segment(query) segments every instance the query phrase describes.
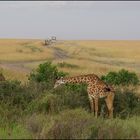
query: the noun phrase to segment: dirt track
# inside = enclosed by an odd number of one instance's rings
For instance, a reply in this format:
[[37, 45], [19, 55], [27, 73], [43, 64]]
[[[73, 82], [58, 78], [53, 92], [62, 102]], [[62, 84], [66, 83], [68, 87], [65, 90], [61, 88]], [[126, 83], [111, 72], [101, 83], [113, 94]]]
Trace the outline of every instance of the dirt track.
[[5, 68], [14, 70], [22, 72], [29, 72], [32, 70], [24, 66], [25, 63], [30, 63], [28, 62], [18, 62], [16, 63], [0, 63], [0, 68], [4, 68], [3, 69]]
[[[40, 62], [44, 60], [36, 60], [34, 61], [20, 62], [0, 62], [0, 68], [4, 68], [3, 69], [5, 68], [14, 70], [22, 72], [27, 72], [27, 73], [31, 71], [32, 69], [25, 66], [25, 64], [29, 64], [34, 62], [38, 62], [42, 63]], [[64, 59], [69, 58], [68, 54], [64, 51], [60, 49], [53, 46], [52, 48], [54, 51], [54, 58], [53, 59], [55, 60], [58, 59], [56, 60], [60, 59]]]
[[66, 51], [65, 53], [65, 51], [55, 47], [53, 47], [54, 53], [54, 59], [65, 59], [70, 57], [68, 55]]

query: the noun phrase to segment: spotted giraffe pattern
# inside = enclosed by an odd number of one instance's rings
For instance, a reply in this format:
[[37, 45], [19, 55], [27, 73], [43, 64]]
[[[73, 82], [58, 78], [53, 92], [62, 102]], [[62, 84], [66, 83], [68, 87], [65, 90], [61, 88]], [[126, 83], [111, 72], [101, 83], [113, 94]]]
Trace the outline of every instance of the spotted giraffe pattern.
[[91, 111], [94, 111], [94, 107], [95, 109], [95, 114], [97, 117], [98, 111], [98, 99], [101, 98], [105, 97], [106, 98], [105, 100], [109, 111], [109, 115], [112, 116], [113, 114], [113, 107], [114, 93], [114, 89], [110, 86], [108, 85], [100, 79], [97, 75], [93, 74], [89, 74], [87, 75], [83, 75], [72, 77], [60, 78], [62, 79], [56, 80], [56, 84], [55, 82], [54, 88], [55, 88], [60, 85], [68, 83], [86, 83], [87, 85], [87, 91], [91, 107]]

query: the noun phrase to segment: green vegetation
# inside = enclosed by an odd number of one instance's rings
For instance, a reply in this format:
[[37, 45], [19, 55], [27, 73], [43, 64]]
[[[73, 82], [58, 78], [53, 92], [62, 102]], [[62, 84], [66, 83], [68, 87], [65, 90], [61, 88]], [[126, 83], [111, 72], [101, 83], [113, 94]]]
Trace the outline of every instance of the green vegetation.
[[58, 63], [57, 66], [63, 68], [63, 67], [70, 68], [79, 68], [79, 66], [77, 65], [71, 64], [64, 62], [60, 63]]
[[129, 72], [126, 70], [123, 69], [117, 72], [109, 72], [106, 76], [102, 76], [101, 79], [110, 84], [117, 85], [121, 85], [125, 86], [132, 85], [137, 85], [139, 84], [139, 80], [137, 76], [134, 72]]
[[43, 52], [43, 50], [34, 46], [28, 45], [23, 47], [28, 48], [33, 52]]
[[52, 89], [52, 85], [53, 86], [56, 79], [62, 76], [64, 76], [68, 74], [61, 71], [59, 72], [56, 66], [52, 65], [51, 62], [46, 62], [44, 63], [39, 65], [39, 67], [35, 70], [37, 71], [32, 71], [30, 74], [29, 79], [30, 81], [41, 82], [46, 82], [44, 83], [48, 85], [49, 88], [50, 86]]
[[[28, 78], [30, 82], [23, 84], [19, 81], [6, 81], [0, 82], [0, 138], [4, 139], [5, 138], [27, 138], [56, 139], [87, 139], [91, 138], [98, 139], [111, 139], [116, 138], [120, 139], [135, 138], [140, 138], [140, 103], [139, 98], [136, 94], [135, 89], [131, 90], [126, 89], [122, 91], [119, 87], [117, 88], [114, 103], [114, 119], [107, 119], [107, 113], [106, 115], [107, 108], [103, 99], [100, 100], [99, 113], [100, 111], [100, 116], [97, 120], [90, 111], [90, 108], [86, 90], [86, 85], [78, 85], [70, 84], [59, 87], [54, 90], [53, 87], [56, 78], [67, 75], [68, 74], [57, 70], [57, 67], [50, 62], [46, 62], [40, 65], [36, 70], [32, 71]], [[125, 81], [134, 81], [132, 75], [131, 79], [128, 75], [128, 77]], [[125, 82], [121, 80], [120, 84], [124, 84]], [[126, 82], [128, 85], [133, 83], [131, 82]], [[137, 75], [133, 74], [135, 78], [137, 79]], [[108, 78], [108, 73], [107, 76], [103, 76]], [[136, 86], [136, 81], [135, 84], [132, 86]], [[123, 72], [127, 72], [124, 69]]]

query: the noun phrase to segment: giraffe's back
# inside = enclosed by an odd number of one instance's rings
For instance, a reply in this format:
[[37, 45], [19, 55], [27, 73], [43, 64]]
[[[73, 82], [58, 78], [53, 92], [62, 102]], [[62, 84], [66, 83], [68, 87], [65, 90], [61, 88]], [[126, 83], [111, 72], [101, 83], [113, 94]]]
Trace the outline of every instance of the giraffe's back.
[[87, 88], [88, 92], [93, 98], [97, 97], [102, 98], [107, 96], [110, 92], [114, 92], [114, 91], [113, 87], [110, 86], [100, 79], [97, 75], [91, 74], [89, 75], [87, 75], [91, 77], [91, 82], [90, 80], [89, 84]]

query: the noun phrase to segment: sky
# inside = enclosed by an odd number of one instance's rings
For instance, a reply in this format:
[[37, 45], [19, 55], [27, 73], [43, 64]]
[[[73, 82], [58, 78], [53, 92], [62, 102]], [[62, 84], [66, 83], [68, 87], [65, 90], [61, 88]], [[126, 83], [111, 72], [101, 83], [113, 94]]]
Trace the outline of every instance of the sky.
[[52, 36], [56, 36], [59, 40], [140, 40], [140, 2], [138, 1], [78, 1], [21, 1], [0, 1], [0, 38], [15, 38], [38, 39], [46, 39]]

